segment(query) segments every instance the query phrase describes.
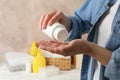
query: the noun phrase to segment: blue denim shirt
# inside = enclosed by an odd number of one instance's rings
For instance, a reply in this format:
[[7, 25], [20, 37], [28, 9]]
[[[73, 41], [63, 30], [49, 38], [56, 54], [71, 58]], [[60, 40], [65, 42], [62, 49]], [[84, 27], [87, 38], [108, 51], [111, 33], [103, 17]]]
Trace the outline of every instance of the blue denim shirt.
[[[100, 22], [101, 17], [114, 5], [117, 0], [85, 0], [84, 4], [79, 8], [76, 10], [74, 16], [71, 16], [70, 18], [72, 21], [72, 30], [71, 28], [70, 34], [68, 40], [78, 39], [81, 38], [81, 35], [86, 33], [90, 34], [88, 36], [88, 41], [95, 42], [96, 42], [97, 38], [97, 28], [100, 26], [96, 25]], [[106, 49], [110, 49], [108, 50], [112, 51], [112, 56], [107, 66], [105, 67], [102, 65], [101, 64], [100, 75], [99, 80], [119, 80], [120, 78], [120, 7], [119, 7], [117, 12], [115, 16], [113, 22], [111, 27], [110, 25], [112, 32], [112, 34], [108, 42], [107, 41]], [[96, 61], [96, 60], [91, 57], [87, 55], [85, 55], [84, 54], [83, 59], [81, 74], [81, 80], [93, 80], [94, 70], [94, 65]]]

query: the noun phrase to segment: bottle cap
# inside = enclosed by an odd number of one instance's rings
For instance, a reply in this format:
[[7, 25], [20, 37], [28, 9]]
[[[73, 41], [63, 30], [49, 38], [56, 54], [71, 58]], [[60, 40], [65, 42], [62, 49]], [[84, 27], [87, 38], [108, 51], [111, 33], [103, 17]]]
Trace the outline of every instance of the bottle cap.
[[55, 23], [51, 26], [48, 26], [46, 29], [42, 30], [43, 32], [47, 34], [50, 38], [58, 41], [62, 41], [62, 42], [66, 40], [68, 36], [68, 32], [65, 27], [65, 26], [59, 23]]
[[68, 33], [66, 29], [62, 26], [61, 27], [57, 27], [54, 31], [54, 37], [56, 40], [64, 42], [67, 38], [68, 37]]

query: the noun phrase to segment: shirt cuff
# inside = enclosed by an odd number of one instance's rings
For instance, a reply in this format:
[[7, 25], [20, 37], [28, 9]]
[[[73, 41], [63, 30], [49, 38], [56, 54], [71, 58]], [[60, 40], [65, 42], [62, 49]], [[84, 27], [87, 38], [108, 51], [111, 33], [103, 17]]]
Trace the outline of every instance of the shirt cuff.
[[111, 80], [116, 80], [120, 79], [120, 48], [119, 48], [113, 52], [110, 60], [107, 66], [106, 67], [105, 72], [105, 76]]
[[71, 29], [69, 33], [69, 36], [67, 40], [68, 41], [70, 41], [74, 39], [78, 39], [81, 38], [80, 27], [79, 23], [76, 21], [75, 17], [71, 16], [68, 18], [70, 18], [72, 23], [71, 24], [72, 28], [71, 26]]

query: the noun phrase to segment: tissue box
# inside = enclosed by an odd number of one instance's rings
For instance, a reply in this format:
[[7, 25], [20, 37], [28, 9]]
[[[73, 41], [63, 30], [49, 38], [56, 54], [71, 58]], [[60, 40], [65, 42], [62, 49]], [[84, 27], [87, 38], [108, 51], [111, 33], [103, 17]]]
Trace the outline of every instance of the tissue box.
[[64, 58], [49, 58], [47, 57], [46, 59], [47, 65], [53, 65], [58, 67], [62, 70], [70, 70], [71, 68], [71, 59], [69, 58], [70, 59]]

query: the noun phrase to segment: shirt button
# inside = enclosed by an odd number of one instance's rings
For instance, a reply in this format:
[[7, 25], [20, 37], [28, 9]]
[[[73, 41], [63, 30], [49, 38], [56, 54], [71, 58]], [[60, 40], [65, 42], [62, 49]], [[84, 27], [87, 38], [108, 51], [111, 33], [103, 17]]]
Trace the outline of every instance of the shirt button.
[[120, 21], [117, 21], [116, 24], [120, 24]]
[[112, 3], [108, 3], [108, 5], [110, 8], [113, 4]]

